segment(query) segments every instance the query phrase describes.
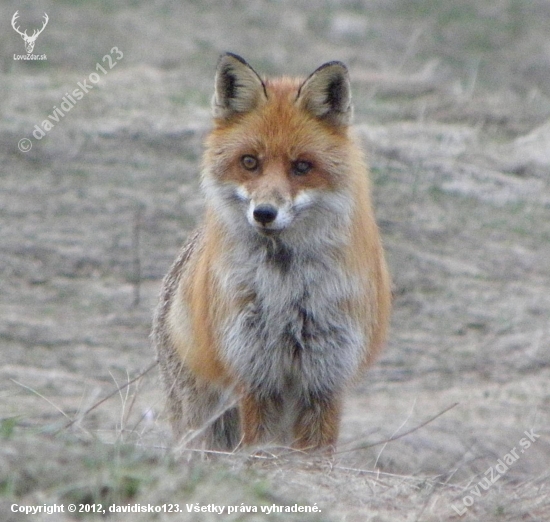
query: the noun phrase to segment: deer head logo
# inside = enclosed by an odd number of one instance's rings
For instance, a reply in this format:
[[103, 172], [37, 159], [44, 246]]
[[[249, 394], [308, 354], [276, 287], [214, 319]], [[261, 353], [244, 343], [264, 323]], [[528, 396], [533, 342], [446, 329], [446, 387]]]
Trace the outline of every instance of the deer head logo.
[[17, 33], [21, 35], [25, 43], [25, 47], [28, 54], [32, 53], [37, 38], [47, 25], [49, 19], [47, 14], [45, 13], [43, 18], [44, 18], [43, 24], [41, 29], [35, 29], [30, 37], [26, 31], [22, 33], [18, 26], [16, 26], [16, 21], [19, 16], [18, 11], [17, 12], [13, 15], [11, 23], [13, 28]]

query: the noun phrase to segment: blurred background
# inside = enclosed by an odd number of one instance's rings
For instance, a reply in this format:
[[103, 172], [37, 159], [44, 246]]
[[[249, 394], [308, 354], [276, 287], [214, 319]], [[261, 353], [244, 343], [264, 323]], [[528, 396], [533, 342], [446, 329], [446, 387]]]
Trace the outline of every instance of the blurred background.
[[[23, 520], [10, 511], [11, 504], [76, 501], [81, 503], [174, 502], [323, 505], [326, 520], [413, 520], [453, 520], [471, 488], [533, 428], [539, 436], [498, 482], [466, 508], [470, 520], [549, 520], [550, 505], [546, 493], [550, 455], [550, 268], [550, 3], [545, 0], [342, 0], [68, 1], [3, 1], [0, 5], [0, 459], [0, 512], [3, 520]], [[218, 56], [227, 50], [241, 55], [262, 75], [306, 76], [327, 60], [342, 60], [351, 70], [356, 132], [370, 159], [376, 208], [394, 281], [394, 320], [386, 352], [350, 394], [342, 427], [341, 448], [330, 471], [309, 461], [279, 460], [271, 467], [246, 466], [237, 456], [205, 465], [184, 465], [173, 456], [156, 368], [134, 381], [155, 359], [147, 337], [161, 279], [200, 216], [203, 202], [198, 183], [203, 139], [209, 128], [214, 73]], [[25, 60], [25, 44], [10, 22], [18, 10], [17, 27], [29, 35], [49, 18], [32, 52], [47, 59]], [[353, 449], [411, 430], [458, 401], [458, 407], [397, 441], [363, 450]]]

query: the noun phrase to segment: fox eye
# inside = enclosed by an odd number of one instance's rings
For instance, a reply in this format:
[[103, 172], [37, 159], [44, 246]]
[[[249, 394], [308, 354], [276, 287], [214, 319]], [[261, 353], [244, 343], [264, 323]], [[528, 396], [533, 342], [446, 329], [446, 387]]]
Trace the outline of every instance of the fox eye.
[[298, 160], [294, 162], [293, 161], [292, 167], [293, 173], [297, 175], [304, 175], [308, 173], [313, 167], [312, 163], [308, 161], [304, 160]]
[[241, 157], [241, 163], [243, 167], [247, 170], [252, 171], [257, 169], [258, 165], [258, 160], [255, 156], [251, 155], [245, 155]]

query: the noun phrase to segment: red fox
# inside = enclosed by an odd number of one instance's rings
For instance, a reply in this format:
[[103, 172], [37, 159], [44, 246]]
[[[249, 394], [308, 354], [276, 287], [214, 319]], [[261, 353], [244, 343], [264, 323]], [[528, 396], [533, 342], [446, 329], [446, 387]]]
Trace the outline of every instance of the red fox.
[[335, 60], [320, 66], [304, 81], [288, 78], [262, 79], [242, 57], [229, 53], [220, 56], [216, 74], [213, 107], [214, 128], [207, 138], [202, 171], [202, 185], [206, 199], [204, 219], [165, 277], [152, 333], [165, 386], [172, 426], [177, 438], [185, 444], [215, 450], [232, 450], [241, 445], [280, 444], [302, 449], [334, 449], [338, 437], [343, 393], [350, 382], [375, 359], [384, 344], [391, 307], [389, 276], [371, 202], [367, 165], [350, 129], [352, 110], [348, 71], [344, 64]]

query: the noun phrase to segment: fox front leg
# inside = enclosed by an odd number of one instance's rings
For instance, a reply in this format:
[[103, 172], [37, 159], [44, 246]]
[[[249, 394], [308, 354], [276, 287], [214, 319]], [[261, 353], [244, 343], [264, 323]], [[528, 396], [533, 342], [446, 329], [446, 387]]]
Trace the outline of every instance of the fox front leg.
[[300, 413], [294, 426], [294, 439], [293, 448], [304, 450], [315, 450], [320, 449], [327, 450], [330, 454], [334, 451], [338, 437], [342, 406], [340, 397], [328, 398], [312, 401], [305, 405]]

